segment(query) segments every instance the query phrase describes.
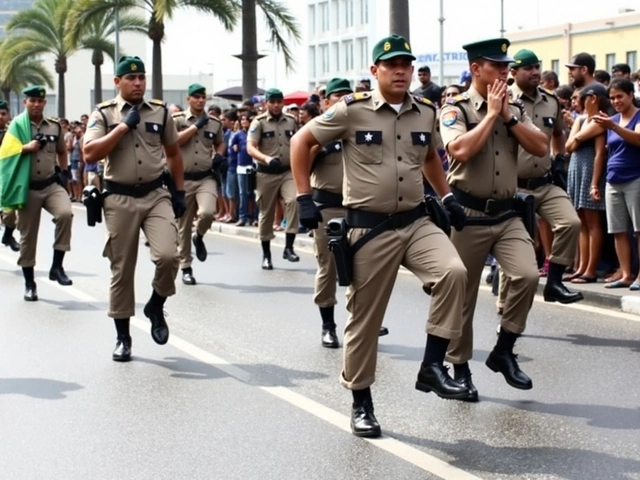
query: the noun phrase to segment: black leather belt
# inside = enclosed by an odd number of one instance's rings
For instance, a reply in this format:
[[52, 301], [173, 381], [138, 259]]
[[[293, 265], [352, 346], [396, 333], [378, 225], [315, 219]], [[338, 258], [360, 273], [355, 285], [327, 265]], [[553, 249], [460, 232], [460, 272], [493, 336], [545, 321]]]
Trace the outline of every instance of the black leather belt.
[[312, 200], [318, 204], [320, 209], [333, 208], [341, 208], [343, 199], [341, 194], [332, 193], [326, 190], [318, 189], [313, 189], [312, 194]]
[[147, 195], [151, 192], [163, 186], [163, 182], [162, 177], [161, 177], [151, 182], [132, 185], [127, 185], [118, 183], [108, 180], [104, 180], [103, 184], [104, 186], [104, 190], [109, 194], [129, 196], [136, 198], [141, 198]]
[[35, 181], [30, 182], [29, 185], [29, 189], [38, 191], [43, 190], [49, 186], [57, 182], [57, 178], [55, 174], [53, 176], [45, 180]]
[[212, 176], [212, 172], [209, 170], [205, 171], [197, 172], [184, 172], [184, 180], [195, 181], [203, 180], [204, 179]]
[[517, 207], [515, 198], [510, 198], [498, 200], [496, 199], [483, 199], [475, 197], [452, 186], [451, 190], [457, 200], [462, 206], [478, 211], [482, 212], [490, 216], [498, 216], [504, 213], [515, 210]]
[[552, 178], [550, 174], [546, 174], [542, 177], [522, 179], [518, 178], [518, 188], [523, 189], [530, 190], [532, 191], [545, 185], [552, 183]]
[[427, 215], [425, 203], [421, 203], [411, 210], [392, 214], [386, 214], [369, 212], [361, 210], [348, 209], [346, 213], [346, 219], [347, 225], [351, 228], [374, 228], [386, 222], [388, 230], [400, 229], [408, 226], [417, 220]]
[[256, 171], [260, 173], [271, 174], [281, 174], [290, 171], [290, 166], [282, 166], [282, 165], [274, 167], [265, 164], [261, 162], [256, 162]]

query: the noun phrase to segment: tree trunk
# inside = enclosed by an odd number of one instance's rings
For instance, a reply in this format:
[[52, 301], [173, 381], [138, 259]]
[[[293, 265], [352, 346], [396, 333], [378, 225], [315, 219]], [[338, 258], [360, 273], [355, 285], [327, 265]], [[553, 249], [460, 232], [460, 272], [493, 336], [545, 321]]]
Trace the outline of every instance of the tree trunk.
[[390, 34], [402, 35], [410, 44], [410, 33], [409, 10], [409, 0], [394, 0], [389, 2], [389, 16], [390, 22], [389, 24]]
[[2, 88], [2, 92], [4, 100], [10, 105], [10, 99], [11, 87], [9, 86], [3, 86]]
[[102, 88], [101, 69], [101, 65], [97, 63], [94, 67], [94, 104], [97, 105], [102, 103]]
[[250, 98], [258, 92], [257, 77], [258, 68], [257, 63], [262, 56], [258, 54], [257, 47], [256, 0], [242, 0], [242, 32], [243, 36], [242, 45], [242, 53], [240, 57], [242, 64], [242, 87], [244, 99]]
[[65, 105], [66, 103], [65, 74], [63, 71], [58, 74], [58, 89], [57, 108], [57, 112], [58, 118], [65, 118], [66, 112]]
[[154, 11], [149, 22], [149, 28], [148, 35], [151, 40], [153, 45], [152, 56], [152, 94], [153, 98], [159, 99], [163, 98], [162, 58], [162, 51], [161, 46], [164, 35], [164, 24], [156, 20], [156, 12]]
[[13, 92], [17, 100], [16, 109], [15, 115], [11, 115], [14, 116], [22, 112], [23, 103], [22, 103], [20, 99], [21, 99], [20, 93], [17, 91], [15, 91]]

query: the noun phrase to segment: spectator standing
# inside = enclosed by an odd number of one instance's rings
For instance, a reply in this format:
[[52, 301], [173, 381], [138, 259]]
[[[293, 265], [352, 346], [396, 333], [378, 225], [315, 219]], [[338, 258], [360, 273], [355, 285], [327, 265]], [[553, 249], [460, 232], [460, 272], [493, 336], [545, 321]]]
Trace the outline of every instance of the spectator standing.
[[425, 65], [418, 69], [418, 79], [422, 85], [412, 92], [412, 93], [428, 99], [437, 106], [440, 102], [441, 90], [439, 86], [431, 81], [431, 71], [429, 67]]
[[250, 125], [254, 118], [254, 115], [246, 113], [241, 116], [240, 123], [240, 130], [233, 136], [231, 148], [237, 153], [237, 176], [239, 195], [239, 220], [236, 225], [239, 226], [252, 225], [257, 226], [257, 216], [255, 212], [255, 198], [253, 189], [250, 189], [249, 178], [253, 172], [253, 161], [251, 157], [247, 152], [247, 133]]

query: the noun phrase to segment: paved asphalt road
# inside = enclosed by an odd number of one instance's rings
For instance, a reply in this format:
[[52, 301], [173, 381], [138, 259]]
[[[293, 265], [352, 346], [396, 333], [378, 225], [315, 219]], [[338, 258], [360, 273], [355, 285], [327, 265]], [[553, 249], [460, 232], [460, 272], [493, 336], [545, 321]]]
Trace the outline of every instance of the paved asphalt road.
[[[53, 227], [47, 215], [42, 216], [37, 272], [40, 301], [31, 305], [22, 301], [23, 283], [15, 263], [17, 256], [4, 247], [0, 252], [0, 282], [2, 286], [0, 353], [0, 477], [4, 479], [333, 479], [532, 479], [609, 480], [640, 478], [640, 317], [591, 307], [566, 308], [535, 301], [526, 334], [517, 345], [522, 367], [534, 380], [534, 390], [522, 392], [511, 388], [483, 365], [495, 341], [494, 297], [482, 290], [475, 319], [476, 345], [472, 369], [482, 399], [477, 405], [444, 400], [414, 390], [415, 377], [422, 357], [429, 300], [414, 277], [400, 274], [385, 321], [391, 332], [379, 342], [378, 379], [373, 389], [376, 412], [386, 437], [372, 441], [355, 438], [349, 432], [350, 394], [338, 384], [342, 350], [325, 350], [320, 345], [320, 319], [312, 300], [315, 265], [312, 254], [300, 251], [300, 264], [283, 263], [279, 247], [274, 247], [275, 271], [260, 270], [260, 247], [255, 241], [222, 235], [208, 235], [209, 261], [194, 264], [197, 287], [178, 286], [178, 295], [166, 302], [172, 340], [163, 348], [153, 343], [141, 309], [149, 296], [153, 267], [141, 242], [137, 281], [139, 315], [132, 325], [134, 361], [124, 365], [110, 361], [115, 336], [112, 322], [105, 316], [109, 279], [108, 262], [101, 257], [105, 227], [87, 228], [83, 211], [75, 208], [73, 249], [65, 264], [75, 286], [62, 288], [47, 280]], [[340, 291], [339, 324], [344, 325], [343, 295]]]

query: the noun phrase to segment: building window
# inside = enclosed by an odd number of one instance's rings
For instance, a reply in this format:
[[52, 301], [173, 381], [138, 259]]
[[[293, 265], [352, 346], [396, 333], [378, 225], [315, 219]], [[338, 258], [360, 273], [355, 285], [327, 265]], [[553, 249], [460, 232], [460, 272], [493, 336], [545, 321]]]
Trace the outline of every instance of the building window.
[[615, 65], [616, 61], [616, 55], [614, 54], [606, 54], [606, 70], [607, 72], [611, 72], [613, 65]]
[[319, 4], [320, 10], [321, 32], [328, 32], [330, 29], [329, 6], [329, 2], [324, 2]]
[[343, 41], [344, 62], [344, 66], [346, 71], [350, 71], [354, 69], [354, 54], [353, 41]]
[[309, 75], [312, 79], [317, 77], [316, 62], [316, 50], [315, 46], [311, 46], [310, 48], [309, 46]]
[[559, 60], [557, 59], [555, 59], [551, 61], [551, 70], [555, 72], [558, 75], [560, 75], [559, 66]]
[[359, 54], [359, 68], [365, 70], [369, 65], [369, 59], [368, 38], [358, 38]]
[[312, 36], [316, 34], [316, 9], [315, 5], [311, 5], [309, 6], [308, 15], [308, 19], [309, 25], [308, 25], [310, 33]]
[[333, 70], [338, 73], [341, 69], [340, 60], [340, 48], [339, 43], [336, 42], [332, 44], [332, 51], [331, 49], [332, 56]]
[[332, 29], [332, 30], [337, 31], [340, 29], [340, 18], [341, 18], [338, 0], [331, 0], [331, 5]]
[[632, 72], [635, 72], [637, 69], [637, 52], [635, 51], [630, 51], [626, 53], [626, 62], [629, 66]]
[[369, 0], [360, 0], [360, 24], [363, 25], [368, 25], [369, 21]]
[[345, 12], [344, 16], [345, 20], [345, 27], [348, 28], [353, 27], [354, 23], [354, 0], [345, 0]]
[[320, 46], [321, 66], [321, 74], [325, 74], [329, 72], [330, 68], [329, 55], [329, 50], [328, 45], [325, 44]]

